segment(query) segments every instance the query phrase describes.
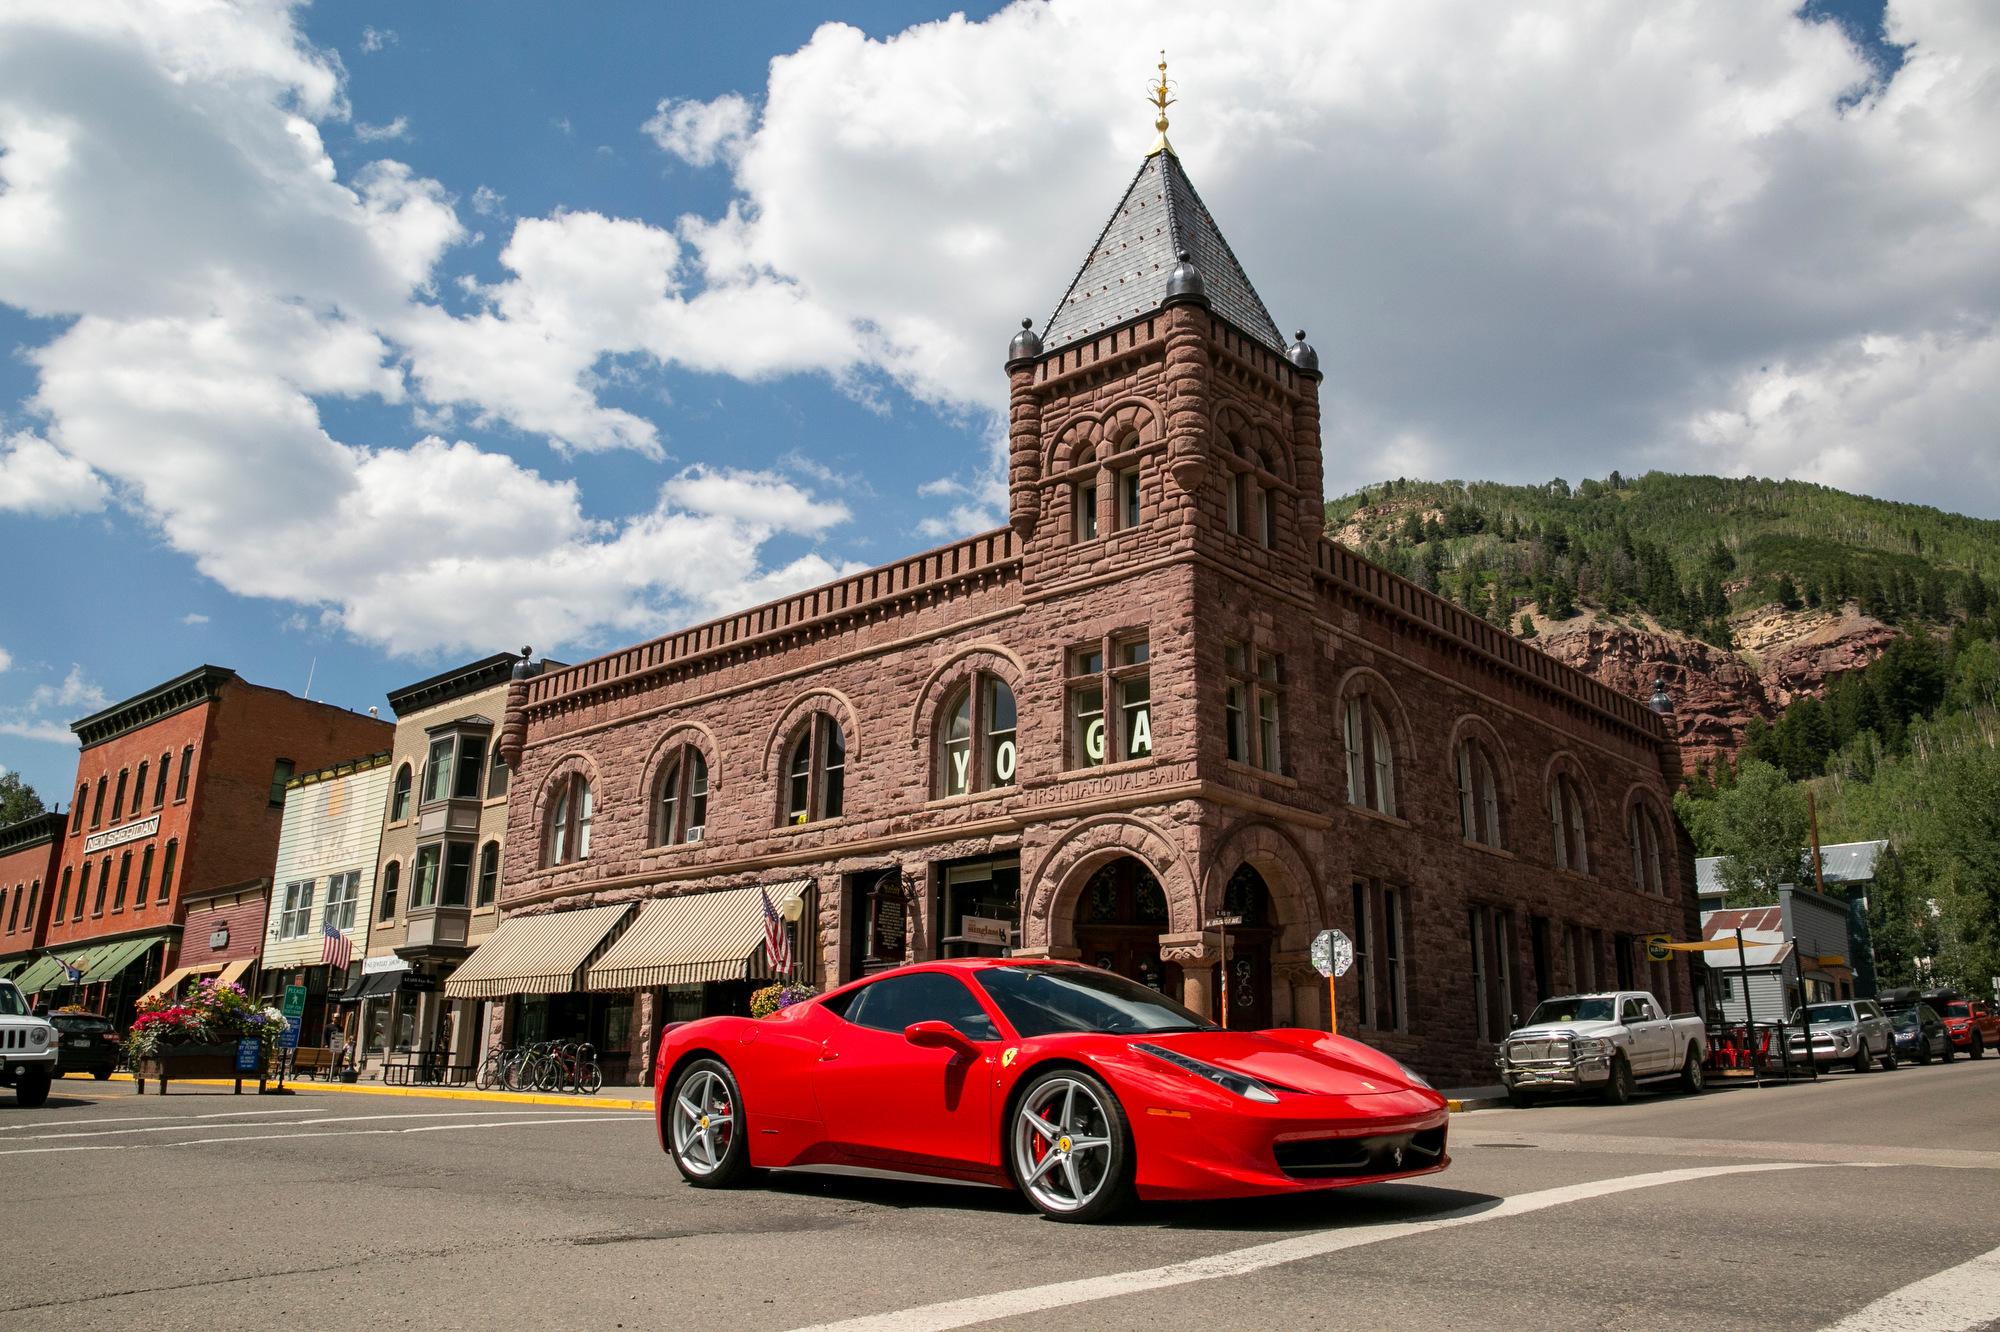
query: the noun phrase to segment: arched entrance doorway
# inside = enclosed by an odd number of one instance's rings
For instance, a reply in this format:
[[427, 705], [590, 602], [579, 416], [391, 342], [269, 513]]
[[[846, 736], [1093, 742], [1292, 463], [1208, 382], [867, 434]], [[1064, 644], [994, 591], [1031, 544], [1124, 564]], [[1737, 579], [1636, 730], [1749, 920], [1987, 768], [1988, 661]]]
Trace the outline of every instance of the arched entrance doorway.
[[1159, 936], [1170, 927], [1165, 894], [1152, 872], [1136, 858], [1125, 856], [1107, 863], [1091, 876], [1078, 896], [1073, 933], [1083, 962], [1120, 974], [1174, 997], [1181, 993], [1179, 966], [1161, 960]]
[[1271, 1026], [1271, 955], [1273, 930], [1270, 897], [1265, 880], [1255, 868], [1245, 862], [1235, 871], [1225, 887], [1221, 912], [1215, 923], [1224, 940], [1226, 981], [1217, 987], [1214, 1017], [1221, 1022], [1226, 1002], [1226, 1025], [1233, 1029], [1257, 1029]]

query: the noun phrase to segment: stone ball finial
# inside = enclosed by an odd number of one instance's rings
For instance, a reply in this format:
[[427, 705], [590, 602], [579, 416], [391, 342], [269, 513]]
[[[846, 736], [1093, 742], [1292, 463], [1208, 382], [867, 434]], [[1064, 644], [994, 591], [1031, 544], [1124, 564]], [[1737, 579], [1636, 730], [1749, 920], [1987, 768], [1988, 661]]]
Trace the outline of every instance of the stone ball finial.
[[1021, 323], [1021, 331], [1015, 334], [1009, 345], [1008, 364], [1010, 368], [1020, 363], [1034, 360], [1042, 354], [1043, 346], [1041, 339], [1033, 330], [1033, 319], [1025, 316]]
[[532, 660], [532, 647], [524, 645], [513, 668], [512, 675], [513, 679], [525, 679], [529, 677]]
[[1299, 370], [1316, 374], [1320, 371], [1316, 349], [1306, 342], [1306, 332], [1302, 329], [1296, 332], [1294, 344], [1286, 350], [1287, 359]]
[[1178, 261], [1169, 276], [1163, 304], [1190, 303], [1208, 305], [1208, 299], [1205, 289], [1205, 284], [1188, 251], [1182, 250], [1177, 254]]
[[1667, 691], [1664, 675], [1656, 675], [1653, 687], [1653, 693], [1648, 702], [1649, 708], [1657, 713], [1666, 714], [1673, 711], [1673, 701]]

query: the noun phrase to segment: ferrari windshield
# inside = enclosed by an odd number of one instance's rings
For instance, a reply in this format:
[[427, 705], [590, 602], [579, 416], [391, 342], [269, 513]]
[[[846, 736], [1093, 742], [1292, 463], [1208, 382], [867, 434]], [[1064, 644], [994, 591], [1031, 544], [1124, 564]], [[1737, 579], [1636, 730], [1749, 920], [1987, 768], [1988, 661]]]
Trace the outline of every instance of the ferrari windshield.
[[1030, 966], [987, 968], [976, 973], [977, 979], [1022, 1039], [1060, 1033], [1142, 1034], [1211, 1029], [1214, 1025], [1150, 988], [1111, 973], [1077, 966]]
[[1530, 1027], [1542, 1025], [1610, 1021], [1615, 1018], [1615, 1001], [1608, 997], [1572, 997], [1547, 999], [1538, 1005], [1525, 1025]]

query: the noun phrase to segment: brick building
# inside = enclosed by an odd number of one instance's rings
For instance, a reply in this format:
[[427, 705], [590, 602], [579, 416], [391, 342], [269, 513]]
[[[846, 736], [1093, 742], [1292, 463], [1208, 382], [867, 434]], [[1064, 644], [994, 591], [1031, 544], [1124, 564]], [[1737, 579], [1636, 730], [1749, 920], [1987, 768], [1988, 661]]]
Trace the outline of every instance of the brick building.
[[[391, 729], [384, 721], [248, 683], [226, 668], [202, 666], [72, 724], [81, 744], [75, 790], [45, 943], [49, 953], [81, 971], [81, 983], [62, 992], [65, 998], [124, 1019], [138, 997], [181, 969], [182, 939], [190, 897], [206, 898], [211, 890], [268, 879], [275, 856], [287, 782], [295, 771], [386, 746]], [[240, 958], [214, 963], [218, 971]]]
[[[43, 986], [42, 971], [53, 973], [53, 967], [38, 967], [49, 912], [51, 888], [58, 880], [66, 819], [53, 811], [0, 827], [0, 977]], [[23, 985], [24, 995], [38, 992]]]
[[996, 951], [1083, 959], [1140, 978], [1236, 1025], [1325, 1024], [1327, 987], [1306, 960], [1315, 933], [1337, 926], [1355, 939], [1357, 962], [1338, 990], [1340, 1028], [1442, 1078], [1482, 1078], [1510, 1012], [1569, 986], [1644, 979], [1687, 1007], [1686, 969], [1646, 971], [1641, 936], [1693, 931], [1687, 849], [1673, 838], [1667, 791], [1677, 761], [1653, 713], [1439, 598], [1364, 561], [1324, 537], [1318, 364], [1311, 346], [1283, 338], [1162, 134], [1040, 335], [1026, 322], [1009, 349], [1009, 526], [512, 686], [499, 746], [514, 774], [502, 895], [508, 947], [461, 970], [489, 994], [624, 990], [642, 1043], [668, 1018], [735, 1006], [767, 965], [753, 924], [763, 896], [803, 905], [807, 979], [832, 983], [907, 958]]

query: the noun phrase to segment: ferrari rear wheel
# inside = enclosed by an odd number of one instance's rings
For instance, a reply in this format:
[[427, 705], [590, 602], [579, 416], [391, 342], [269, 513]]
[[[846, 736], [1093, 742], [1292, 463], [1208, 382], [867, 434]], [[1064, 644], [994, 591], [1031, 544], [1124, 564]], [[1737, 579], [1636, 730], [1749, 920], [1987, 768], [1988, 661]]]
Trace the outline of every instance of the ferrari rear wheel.
[[1054, 1069], [1034, 1079], [1018, 1101], [1009, 1132], [1009, 1165], [1016, 1183], [1037, 1209], [1056, 1221], [1092, 1222], [1108, 1218], [1128, 1202], [1132, 1192], [1133, 1156], [1128, 1123], [1114, 1095], [1101, 1080], [1080, 1070]]
[[742, 1130], [742, 1102], [736, 1082], [728, 1067], [715, 1059], [701, 1059], [681, 1071], [672, 1088], [667, 1106], [673, 1159], [682, 1176], [695, 1187], [720, 1188], [741, 1184], [751, 1175], [747, 1142]]

